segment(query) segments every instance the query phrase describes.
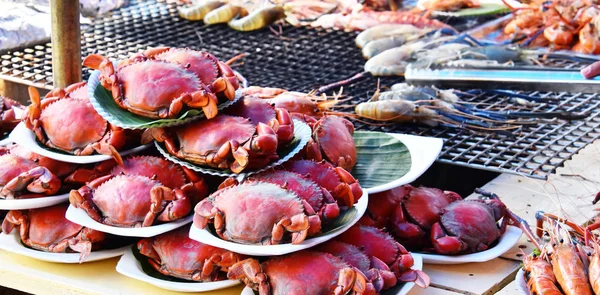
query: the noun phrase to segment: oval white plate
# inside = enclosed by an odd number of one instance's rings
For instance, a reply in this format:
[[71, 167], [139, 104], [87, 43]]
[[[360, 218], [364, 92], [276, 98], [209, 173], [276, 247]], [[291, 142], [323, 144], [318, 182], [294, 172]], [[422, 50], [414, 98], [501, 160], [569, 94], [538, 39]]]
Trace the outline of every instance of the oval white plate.
[[520, 268], [517, 273], [515, 279], [517, 284], [517, 288], [520, 292], [522, 294], [527, 295], [531, 295], [531, 294], [528, 287], [527, 288], [527, 283], [525, 277], [525, 271], [522, 269], [524, 268]]
[[[0, 233], [0, 249], [10, 252], [22, 255], [39, 260], [60, 263], [79, 263], [80, 255], [79, 253], [55, 253], [39, 251], [26, 247], [22, 244], [16, 228], [11, 234]], [[83, 263], [107, 259], [123, 255], [132, 245], [122, 247], [108, 250], [93, 251]]]
[[201, 242], [207, 244], [234, 252], [254, 256], [265, 256], [282, 255], [306, 249], [327, 241], [339, 235], [344, 232], [357, 222], [362, 217], [366, 210], [368, 203], [368, 193], [365, 191], [363, 195], [355, 205], [357, 212], [356, 217], [343, 226], [336, 229], [326, 234], [304, 240], [302, 243], [294, 245], [290, 243], [286, 244], [272, 245], [253, 245], [241, 244], [224, 240], [214, 235], [206, 229], [200, 229], [192, 224], [190, 231], [190, 238]]
[[52, 206], [58, 204], [62, 203], [68, 200], [69, 194], [67, 194], [45, 197], [26, 199], [9, 199], [11, 200], [0, 199], [0, 210], [19, 210], [32, 209]]
[[[94, 163], [112, 159], [110, 156], [97, 154], [86, 156], [76, 156], [52, 151], [40, 145], [37, 141], [34, 132], [25, 127], [24, 123], [19, 123], [15, 129], [10, 133], [9, 138], [16, 143], [25, 147], [31, 151], [40, 155], [48, 157], [57, 160], [70, 163], [85, 164]], [[128, 150], [119, 152], [120, 156], [124, 156], [141, 151], [151, 146], [151, 144], [147, 144]]]
[[403, 134], [387, 133], [392, 136], [393, 136], [399, 140], [408, 148], [411, 158], [411, 166], [409, 171], [403, 176], [393, 181], [384, 184], [369, 188], [362, 188], [371, 194], [388, 190], [412, 182], [422, 175], [434, 162], [438, 158], [443, 146], [443, 140], [439, 138], [416, 136]]
[[[403, 283], [403, 285], [399, 290], [395, 292], [390, 290], [381, 292], [381, 295], [406, 295], [415, 285], [416, 284], [411, 282], [409, 283]], [[422, 270], [423, 266], [423, 262], [421, 257], [418, 255], [413, 254], [414, 265], [413, 265], [412, 269], [417, 270]], [[255, 294], [251, 288], [247, 287], [246, 287], [242, 290], [241, 295], [255, 295]]]
[[93, 220], [83, 209], [76, 208], [72, 205], [70, 205], [66, 213], [65, 217], [72, 222], [79, 224], [83, 226], [114, 235], [132, 237], [152, 237], [167, 232], [185, 225], [191, 222], [193, 218], [193, 215], [181, 219], [176, 221], [148, 227], [130, 228], [124, 228], [106, 225]]
[[144, 272], [140, 263], [135, 257], [130, 246], [123, 256], [119, 260], [115, 270], [121, 274], [134, 279], [145, 282], [160, 288], [173, 291], [182, 292], [203, 292], [227, 288], [233, 286], [237, 285], [241, 282], [237, 280], [228, 280], [213, 282], [208, 282], [204, 283], [200, 282], [175, 282], [158, 279], [151, 276]]
[[435, 254], [417, 253], [417, 254], [423, 257], [423, 262], [427, 264], [458, 264], [476, 262], [485, 262], [498, 257], [510, 250], [518, 241], [522, 233], [520, 228], [512, 226], [508, 226], [504, 234], [500, 238], [496, 246], [487, 250], [476, 253], [461, 255], [454, 255], [456, 256]]
[[312, 129], [305, 123], [294, 119], [294, 137], [299, 139], [299, 143], [282, 158], [258, 170], [245, 171], [241, 173], [237, 174], [228, 170], [222, 170], [205, 166], [199, 166], [178, 158], [168, 153], [159, 143], [155, 141], [155, 145], [157, 149], [161, 154], [164, 157], [170, 161], [190, 169], [201, 173], [224, 177], [236, 177], [240, 182], [247, 177], [253, 174], [259, 173], [283, 164], [300, 152], [312, 137]]

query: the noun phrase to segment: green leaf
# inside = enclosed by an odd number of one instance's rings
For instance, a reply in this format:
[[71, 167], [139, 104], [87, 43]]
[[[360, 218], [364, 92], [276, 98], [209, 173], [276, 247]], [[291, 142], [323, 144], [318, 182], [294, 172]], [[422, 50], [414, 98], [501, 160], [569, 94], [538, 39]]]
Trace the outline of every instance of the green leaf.
[[[177, 118], [171, 119], [153, 119], [140, 116], [129, 112], [119, 107], [117, 103], [113, 100], [112, 94], [98, 83], [94, 91], [93, 98], [90, 100], [100, 115], [112, 123], [123, 128], [134, 129], [139, 129], [157, 127], [172, 126], [182, 124], [203, 116], [203, 112], [201, 110], [191, 109], [184, 112]], [[98, 105], [102, 110], [97, 109]]]
[[353, 136], [357, 151], [357, 163], [351, 173], [359, 182], [363, 188], [370, 188], [387, 183], [402, 177], [411, 169], [411, 162], [410, 153], [407, 147], [399, 140], [392, 136], [382, 132], [360, 131], [356, 131]]
[[326, 223], [322, 225], [322, 233], [318, 236], [329, 234], [338, 230], [342, 227], [350, 222], [355, 219], [358, 213], [357, 208], [353, 207], [348, 210], [339, 212], [341, 213], [337, 218], [330, 222]]
[[461, 10], [454, 12], [447, 12], [437, 11], [433, 14], [438, 15], [460, 17], [472, 17], [488, 15], [499, 14], [505, 13], [509, 11], [508, 7], [501, 3], [480, 3], [482, 4], [478, 7], [461, 9]]

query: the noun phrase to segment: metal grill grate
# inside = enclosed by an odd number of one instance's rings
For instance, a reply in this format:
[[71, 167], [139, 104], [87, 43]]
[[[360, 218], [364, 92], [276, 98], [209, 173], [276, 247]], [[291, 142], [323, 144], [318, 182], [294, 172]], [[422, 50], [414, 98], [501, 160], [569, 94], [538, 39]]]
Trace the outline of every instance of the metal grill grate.
[[[229, 29], [226, 25], [206, 26], [199, 22], [191, 22], [178, 18], [174, 4], [162, 1], [141, 1], [95, 21], [94, 25], [82, 29], [82, 54], [99, 53], [114, 59], [121, 59], [147, 47], [168, 46], [207, 50], [224, 60], [243, 52], [248, 53], [244, 64], [236, 68], [248, 78], [251, 85], [279, 87], [300, 91], [307, 91], [331, 82], [347, 78], [361, 71], [364, 63], [360, 52], [354, 45], [355, 33], [299, 27], [273, 27], [274, 31], [267, 30], [243, 33]], [[478, 135], [456, 128], [433, 128], [411, 125], [376, 127], [356, 122], [357, 128], [414, 134], [445, 138], [445, 147], [438, 161], [500, 172], [521, 173], [540, 178], [544, 178], [586, 145], [599, 137], [600, 119], [598, 112], [600, 99], [597, 95], [560, 93], [537, 93], [542, 96], [556, 96], [561, 100], [555, 104], [542, 104], [535, 108], [541, 110], [595, 111], [586, 121], [568, 122], [549, 122], [523, 128], [515, 138], [500, 137], [492, 134]], [[0, 78], [51, 89], [51, 47], [49, 43], [18, 51], [0, 53]], [[345, 88], [345, 93], [352, 97], [352, 104], [369, 98], [377, 84], [376, 78], [368, 77]], [[491, 109], [504, 108], [508, 98], [481, 95], [471, 100], [489, 103]], [[563, 61], [547, 61], [554, 66], [577, 67], [582, 65]], [[384, 78], [381, 84], [390, 86], [400, 78]], [[87, 79], [89, 71], [85, 70], [83, 79]]]

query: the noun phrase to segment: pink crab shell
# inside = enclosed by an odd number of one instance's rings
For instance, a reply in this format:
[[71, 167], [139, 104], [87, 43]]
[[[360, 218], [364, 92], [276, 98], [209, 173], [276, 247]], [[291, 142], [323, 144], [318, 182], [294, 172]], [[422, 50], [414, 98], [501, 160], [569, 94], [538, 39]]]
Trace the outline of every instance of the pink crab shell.
[[159, 182], [169, 188], [179, 188], [185, 185], [186, 179], [181, 168], [177, 165], [162, 158], [149, 156], [140, 156], [138, 157], [131, 157], [124, 160], [124, 164], [121, 166], [116, 166], [111, 170], [110, 174], [115, 175], [125, 174], [134, 175], [141, 175], [150, 178], [154, 178]]
[[[256, 183], [246, 183], [222, 189], [198, 204], [196, 208], [201, 207], [203, 202], [211, 202], [214, 207], [219, 209], [223, 213], [224, 217], [225, 229], [222, 235], [225, 239], [246, 244], [267, 243], [272, 235], [273, 227], [283, 218], [289, 218], [304, 213], [304, 207], [299, 197], [293, 193], [276, 185], [268, 183], [254, 182]], [[197, 224], [198, 213], [194, 219], [194, 223]]]
[[323, 194], [319, 186], [314, 182], [297, 173], [288, 171], [271, 171], [252, 176], [249, 180], [266, 182], [276, 184], [284, 188], [293, 192], [306, 201], [316, 210], [322, 207], [323, 203]]
[[143, 222], [148, 212], [150, 212], [152, 202], [150, 190], [154, 187], [162, 186], [159, 182], [142, 176], [128, 175], [119, 175], [107, 181], [98, 187], [94, 193], [93, 200], [94, 204], [98, 207], [105, 217], [105, 223], [110, 224], [116, 224], [122, 226], [132, 226]]
[[84, 148], [90, 144], [101, 140], [107, 132], [108, 124], [95, 110], [89, 101], [82, 99], [61, 99], [45, 107], [41, 114], [40, 119], [44, 130], [50, 142], [59, 149], [68, 151]]
[[10, 154], [6, 154], [1, 156], [0, 157], [0, 187], [5, 185], [20, 174], [28, 171], [38, 166], [36, 163], [30, 160], [22, 158], [18, 156]]

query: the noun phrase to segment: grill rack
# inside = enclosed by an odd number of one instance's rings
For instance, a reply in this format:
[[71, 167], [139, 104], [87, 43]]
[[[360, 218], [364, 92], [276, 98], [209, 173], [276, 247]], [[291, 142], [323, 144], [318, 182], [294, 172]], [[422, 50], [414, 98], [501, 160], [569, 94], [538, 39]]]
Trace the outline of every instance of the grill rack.
[[[243, 64], [235, 67], [248, 78], [251, 85], [278, 87], [299, 91], [308, 91], [328, 83], [348, 78], [362, 71], [364, 61], [359, 50], [353, 45], [356, 33], [292, 26], [272, 27], [273, 31], [265, 30], [244, 33], [231, 30], [225, 25], [205, 26], [200, 22], [190, 22], [179, 18], [174, 3], [162, 1], [134, 1], [129, 7], [123, 8], [95, 21], [93, 25], [82, 28], [82, 56], [97, 52], [113, 59], [121, 59], [146, 48], [160, 46], [186, 47], [210, 51], [221, 59], [227, 59], [243, 52], [248, 53]], [[540, 111], [592, 111], [592, 115], [584, 120], [571, 122], [558, 121], [523, 127], [513, 139], [493, 134], [477, 134], [456, 128], [409, 125], [373, 126], [355, 121], [357, 129], [404, 133], [443, 138], [446, 143], [437, 161], [497, 172], [517, 173], [544, 179], [585, 146], [600, 137], [600, 117], [598, 113], [600, 98], [595, 94], [569, 93], [531, 93], [544, 97], [557, 97], [561, 101], [556, 104], [541, 104], [534, 109]], [[43, 44], [17, 51], [0, 52], [0, 79], [29, 84], [48, 89], [52, 89], [51, 58], [51, 44]], [[351, 103], [356, 104], [369, 98], [377, 86], [377, 78], [367, 77], [344, 88], [344, 93], [351, 98]], [[468, 100], [475, 102], [489, 103], [488, 109], [521, 109], [508, 103], [508, 98], [496, 95], [479, 95]], [[581, 68], [582, 64], [561, 60], [547, 60], [544, 65], [574, 68]], [[398, 77], [381, 79], [382, 85], [390, 86], [402, 80]], [[91, 71], [84, 69], [84, 81]]]

